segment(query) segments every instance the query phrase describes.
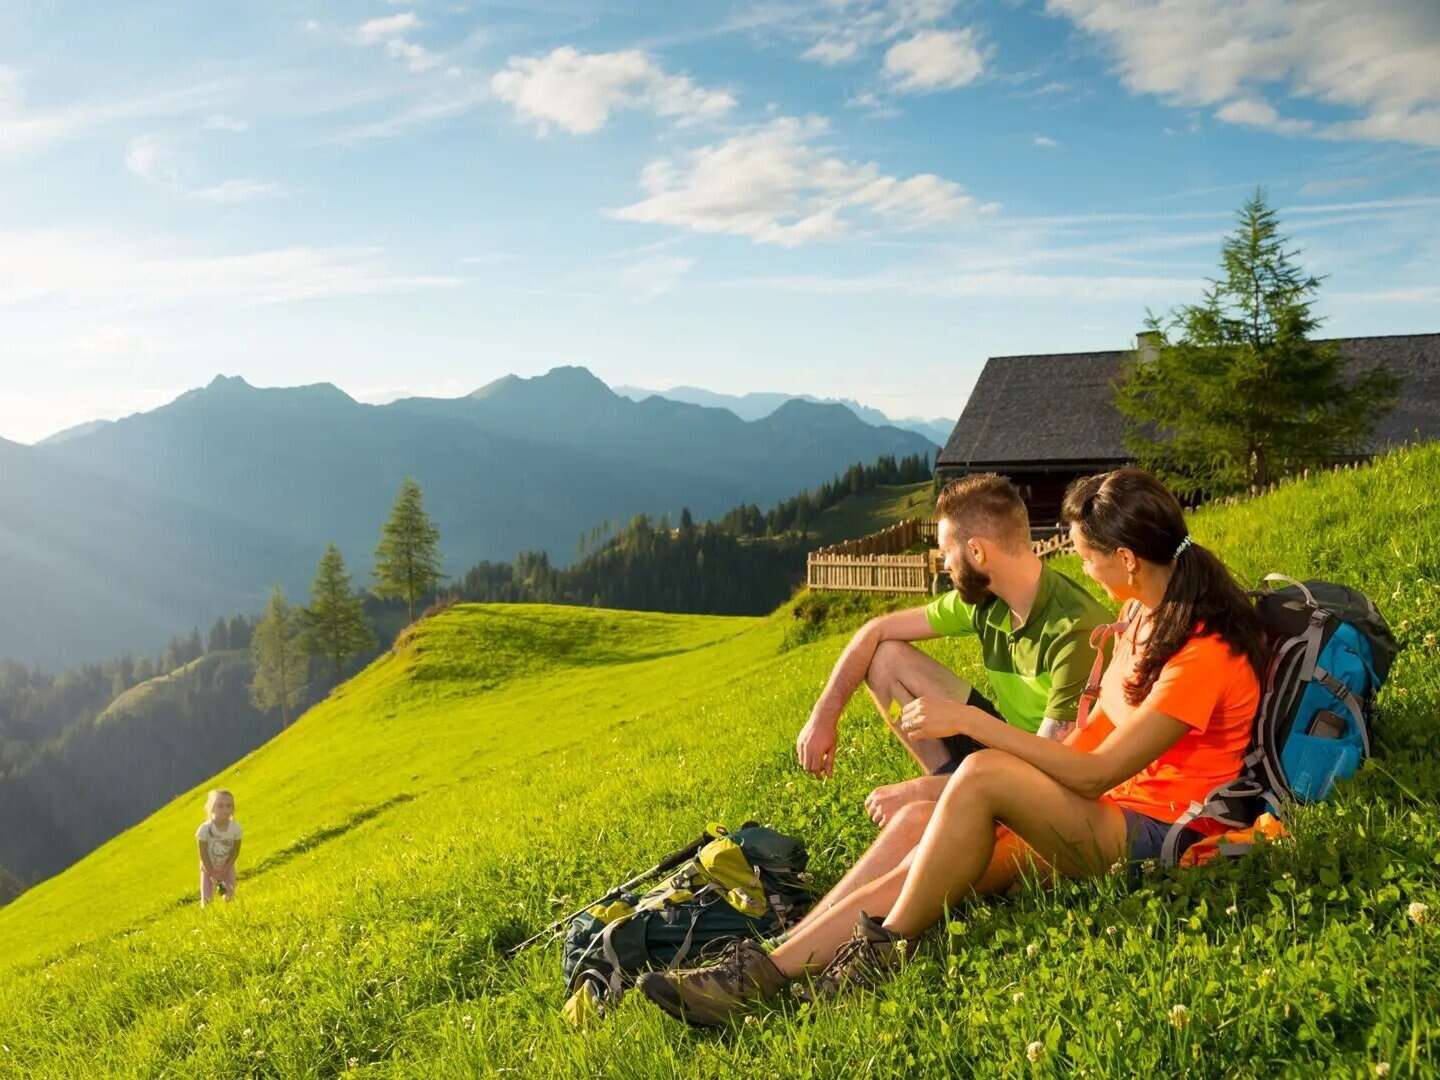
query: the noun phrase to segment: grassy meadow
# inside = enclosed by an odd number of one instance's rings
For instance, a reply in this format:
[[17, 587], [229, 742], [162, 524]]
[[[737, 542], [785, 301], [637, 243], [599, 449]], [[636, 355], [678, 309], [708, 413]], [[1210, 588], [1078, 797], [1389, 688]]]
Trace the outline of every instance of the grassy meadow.
[[824, 546], [866, 535], [907, 518], [928, 518], [933, 512], [934, 503], [931, 481], [907, 485], [882, 485], [858, 495], [853, 495], [821, 512], [811, 524], [810, 534], [817, 546]]
[[[794, 766], [793, 739], [863, 603], [834, 603], [821, 618], [797, 619], [791, 605], [763, 619], [678, 616], [535, 606], [459, 605], [417, 625], [387, 654], [271, 742], [215, 779], [234, 789], [246, 836], [237, 902], [198, 911], [193, 834], [203, 815], [201, 787], [0, 911], [0, 1077], [667, 1077], [1046, 1076], [1427, 1076], [1440, 1072], [1440, 517], [1440, 445], [1193, 516], [1193, 531], [1250, 582], [1269, 570], [1345, 581], [1370, 593], [1407, 646], [1379, 702], [1378, 759], [1328, 802], [1299, 814], [1293, 839], [1233, 865], [1067, 884], [966, 906], [929, 935], [909, 968], [882, 992], [816, 1008], [785, 1004], [718, 1034], [692, 1033], [633, 995], [602, 1022], [576, 1032], [562, 1018], [558, 946], [536, 947], [510, 961], [501, 950], [694, 836], [706, 822], [757, 818], [807, 840], [817, 881], [832, 882], [874, 835], [860, 803], [871, 788], [911, 772], [862, 695], [846, 713], [835, 779], [821, 783]], [[979, 682], [978, 651], [966, 642], [936, 642], [934, 653]]]

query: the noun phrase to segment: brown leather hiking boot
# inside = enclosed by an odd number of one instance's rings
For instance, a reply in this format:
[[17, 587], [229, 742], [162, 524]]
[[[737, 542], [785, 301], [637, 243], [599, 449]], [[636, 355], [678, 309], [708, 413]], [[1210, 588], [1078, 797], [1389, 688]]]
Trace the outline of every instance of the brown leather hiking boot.
[[757, 942], [741, 938], [729, 946], [718, 962], [699, 968], [648, 972], [639, 979], [638, 987], [649, 999], [671, 1015], [696, 1026], [716, 1027], [725, 1025], [733, 1015], [753, 1004], [779, 994], [788, 981]]
[[840, 947], [829, 965], [809, 984], [797, 984], [797, 995], [811, 1002], [827, 1000], [850, 990], [874, 988], [903, 966], [911, 944], [904, 936], [886, 929], [883, 924], [862, 912], [849, 941]]

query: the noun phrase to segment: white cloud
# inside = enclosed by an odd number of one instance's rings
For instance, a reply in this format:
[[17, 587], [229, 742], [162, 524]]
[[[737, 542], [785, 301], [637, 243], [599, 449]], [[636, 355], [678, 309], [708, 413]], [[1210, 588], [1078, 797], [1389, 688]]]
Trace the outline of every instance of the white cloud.
[[390, 16], [372, 19], [356, 27], [356, 37], [360, 44], [371, 45], [378, 44], [398, 37], [411, 30], [416, 29], [422, 24], [413, 12], [406, 12]]
[[111, 96], [38, 109], [25, 109], [20, 77], [13, 69], [0, 69], [0, 156], [24, 154], [85, 135], [98, 128], [135, 120], [175, 116], [214, 106], [233, 93], [233, 86], [223, 83], [209, 83], [135, 96]]
[[791, 246], [842, 234], [860, 215], [891, 228], [910, 229], [964, 221], [994, 208], [980, 205], [956, 183], [928, 173], [903, 179], [881, 173], [877, 165], [846, 162], [813, 143], [829, 129], [821, 118], [783, 118], [686, 154], [683, 159], [661, 158], [646, 165], [639, 179], [648, 196], [642, 201], [610, 212], [610, 216], [623, 220], [680, 226], [698, 232], [746, 236], [757, 242]]
[[411, 72], [420, 73], [434, 69], [444, 63], [443, 58], [403, 36], [410, 31], [420, 28], [423, 24], [412, 11], [394, 15], [372, 19], [357, 26], [354, 36], [357, 43], [363, 46], [380, 46], [393, 59], [403, 63]]
[[125, 163], [130, 172], [146, 181], [166, 186], [178, 186], [177, 158], [172, 145], [159, 136], [146, 134], [134, 137], [129, 142], [125, 157]]
[[670, 292], [693, 268], [697, 262], [696, 258], [667, 255], [653, 255], [636, 262], [621, 272], [618, 278], [619, 286], [639, 301], [648, 301]]
[[240, 254], [206, 255], [163, 252], [164, 244], [149, 240], [134, 242], [76, 232], [0, 233], [0, 307], [20, 307], [43, 303], [48, 310], [58, 306], [92, 313], [101, 306], [121, 312], [161, 308], [192, 303], [277, 304], [320, 298], [400, 293], [459, 286], [462, 278], [401, 273], [387, 266], [382, 249], [370, 247], [287, 247]]
[[1041, 148], [1050, 149], [1058, 148], [1060, 144], [1055, 138], [1039, 134], [1035, 134], [1032, 139], [1032, 144], [1037, 147]]
[[0, 64], [0, 118], [18, 115], [22, 102], [22, 97], [19, 72]]
[[973, 30], [967, 28], [955, 31], [927, 30], [894, 45], [886, 52], [884, 66], [886, 74], [899, 92], [923, 93], [967, 86], [984, 72], [984, 58], [977, 44]]
[[1326, 197], [1362, 189], [1371, 185], [1374, 181], [1367, 176], [1308, 181], [1299, 188], [1298, 194], [1302, 197]]
[[250, 178], [236, 178], [223, 181], [216, 185], [187, 192], [187, 198], [210, 203], [232, 205], [267, 198], [283, 196], [287, 193], [283, 186], [277, 183], [261, 181]]
[[1216, 118], [1228, 123], [1254, 127], [1284, 135], [1302, 135], [1310, 132], [1314, 125], [1308, 120], [1285, 119], [1280, 117], [1276, 110], [1266, 102], [1248, 99], [1229, 102], [1216, 111]]
[[776, 12], [765, 22], [796, 38], [811, 42], [801, 55], [803, 59], [831, 66], [855, 60], [869, 50], [899, 37], [932, 27], [946, 19], [956, 7], [956, 0], [821, 0], [823, 2]]
[[[1370, 0], [1362, 5], [1343, 0], [1216, 0], [1202, 5], [1183, 0], [1046, 0], [1047, 12], [1067, 17], [1106, 44], [1122, 82], [1133, 92], [1153, 95], [1178, 106], [1239, 106], [1228, 114], [1244, 124], [1266, 116], [1257, 106], [1266, 87], [1279, 87], [1295, 97], [1358, 112], [1357, 118], [1312, 126], [1305, 132], [1321, 138], [1396, 140], [1440, 147], [1440, 5], [1431, 0]], [[1286, 134], [1299, 134], [1301, 130], [1275, 116]]]
[[853, 39], [838, 39], [824, 38], [814, 44], [802, 54], [802, 58], [831, 66], [846, 62], [859, 56], [859, 43]]
[[687, 77], [667, 74], [641, 50], [606, 53], [582, 53], [569, 46], [557, 48], [545, 57], [511, 57], [505, 69], [492, 76], [491, 89], [498, 98], [512, 105], [519, 117], [535, 122], [543, 135], [552, 123], [571, 133], [586, 134], [604, 127], [612, 110], [624, 108], [640, 109], [684, 123], [719, 117], [736, 105], [730, 93], [702, 88]]
[[975, 298], [1049, 300], [1068, 300], [1085, 303], [1110, 303], [1124, 301], [1155, 303], [1158, 296], [1169, 302], [1199, 293], [1207, 283], [1203, 277], [1187, 278], [1157, 275], [1048, 275], [1005, 270], [970, 272], [938, 272], [929, 268], [922, 272], [902, 270], [842, 277], [814, 275], [789, 275], [750, 278], [727, 283], [732, 287], [776, 290], [823, 295], [866, 295], [889, 294], [951, 298]]
[[192, 188], [183, 180], [182, 155], [174, 142], [153, 134], [143, 134], [130, 139], [125, 156], [125, 163], [128, 170], [142, 179], [188, 199], [215, 204], [233, 205], [261, 198], [281, 196], [287, 193], [280, 184], [249, 178], [228, 179], [212, 186]]
[[217, 113], [206, 117], [201, 126], [203, 130], [239, 133], [248, 131], [250, 126], [248, 122], [222, 113]]
[[483, 84], [466, 73], [459, 78], [443, 80], [420, 100], [389, 117], [352, 126], [339, 133], [338, 141], [354, 141], [396, 137], [425, 124], [456, 118], [471, 111], [488, 99], [488, 92]]

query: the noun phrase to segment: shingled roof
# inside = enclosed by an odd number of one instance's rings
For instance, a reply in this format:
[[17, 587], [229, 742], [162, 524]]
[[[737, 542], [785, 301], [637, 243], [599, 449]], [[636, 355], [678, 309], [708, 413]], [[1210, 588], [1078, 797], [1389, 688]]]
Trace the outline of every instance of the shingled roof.
[[[1124, 420], [1113, 406], [1113, 382], [1132, 350], [996, 357], [989, 359], [937, 463], [941, 467], [1048, 466], [1110, 466], [1129, 460], [1123, 444]], [[1440, 439], [1440, 337], [1439, 333], [1332, 339], [1354, 372], [1382, 364], [1401, 379], [1402, 387], [1396, 408], [1378, 424], [1370, 451], [1420, 439]]]

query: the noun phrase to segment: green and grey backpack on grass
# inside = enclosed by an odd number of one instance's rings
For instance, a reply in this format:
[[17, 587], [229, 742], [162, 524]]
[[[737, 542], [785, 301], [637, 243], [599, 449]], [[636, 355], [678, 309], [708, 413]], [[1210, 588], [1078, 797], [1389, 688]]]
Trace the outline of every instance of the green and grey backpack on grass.
[[733, 832], [712, 825], [709, 834], [714, 838], [658, 885], [643, 893], [628, 892], [584, 911], [569, 924], [562, 955], [569, 996], [565, 1012], [573, 1022], [582, 1023], [587, 1013], [614, 1001], [647, 969], [698, 965], [738, 937], [765, 938], [787, 930], [807, 912], [813, 899], [804, 873], [808, 856], [802, 843], [758, 824], [749, 823]]

